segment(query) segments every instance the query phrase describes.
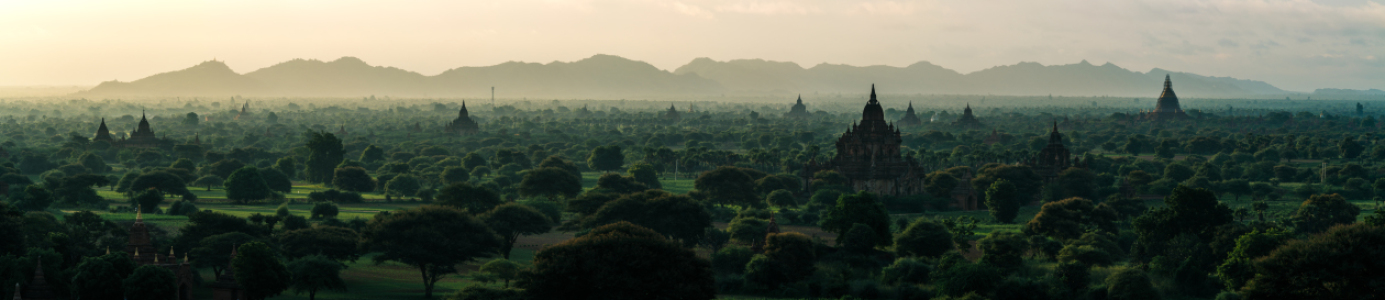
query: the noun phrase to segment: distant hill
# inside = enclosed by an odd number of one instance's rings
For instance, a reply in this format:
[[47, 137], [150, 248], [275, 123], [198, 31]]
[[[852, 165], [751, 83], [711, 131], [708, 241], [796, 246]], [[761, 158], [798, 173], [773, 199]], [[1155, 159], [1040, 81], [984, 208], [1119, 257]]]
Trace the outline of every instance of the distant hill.
[[1345, 89], [1337, 89], [1329, 88], [1327, 89], [1318, 89], [1313, 92], [1313, 95], [1320, 96], [1385, 96], [1385, 91], [1378, 89], [1361, 90]]
[[675, 70], [675, 74], [695, 74], [720, 82], [734, 93], [770, 93], [797, 92], [802, 93], [823, 92], [827, 93], [852, 92], [859, 93], [867, 84], [875, 83], [888, 93], [976, 94], [1019, 95], [1119, 96], [1154, 97], [1161, 91], [1164, 75], [1170, 75], [1179, 94], [1188, 97], [1214, 97], [1271, 95], [1290, 93], [1263, 82], [1222, 77], [1212, 77], [1156, 69], [1143, 73], [1128, 70], [1109, 63], [1097, 67], [1085, 61], [1075, 64], [1047, 66], [1031, 62], [995, 67], [967, 74], [962, 74], [924, 61], [905, 67], [876, 66], [858, 67], [843, 65], [822, 64], [805, 69], [793, 63], [758, 60], [736, 60], [720, 62], [705, 58], [699, 58]]
[[1109, 63], [1098, 66], [1084, 61], [1075, 64], [1047, 66], [1030, 62], [995, 67], [964, 74], [927, 62], [920, 62], [904, 67], [825, 64], [804, 68], [795, 63], [770, 61], [760, 59], [720, 61], [699, 57], [669, 73], [647, 63], [609, 55], [596, 55], [573, 62], [530, 63], [509, 62], [491, 66], [454, 68], [432, 76], [391, 67], [372, 66], [355, 57], [344, 57], [330, 62], [296, 59], [243, 74], [237, 74], [220, 61], [207, 61], [187, 69], [163, 73], [130, 82], [107, 81], [78, 95], [83, 96], [307, 96], [352, 97], [375, 95], [437, 97], [486, 97], [494, 85], [501, 98], [535, 97], [616, 99], [673, 96], [700, 96], [819, 93], [861, 93], [874, 83], [886, 94], [972, 94], [1155, 97], [1161, 89], [1164, 74], [1171, 75], [1180, 96], [1194, 98], [1290, 94], [1265, 82], [1222, 77], [1213, 77], [1156, 69], [1144, 73], [1128, 70]]
[[511, 62], [485, 67], [464, 67], [449, 70], [435, 76], [425, 76], [418, 73], [390, 67], [371, 66], [354, 57], [345, 57], [329, 62], [297, 59], [243, 74], [236, 74], [220, 61], [208, 61], [187, 69], [159, 74], [130, 82], [104, 82], [78, 96], [216, 96], [229, 95], [262, 96], [355, 96], [376, 95], [449, 97], [453, 96], [482, 97], [490, 95], [490, 87], [495, 86], [500, 97], [588, 97], [592, 98], [653, 97], [672, 95], [720, 95], [724, 89], [716, 82], [693, 75], [680, 75], [661, 70], [647, 63], [608, 55], [597, 55], [589, 58], [569, 63], [555, 62], [546, 64]]

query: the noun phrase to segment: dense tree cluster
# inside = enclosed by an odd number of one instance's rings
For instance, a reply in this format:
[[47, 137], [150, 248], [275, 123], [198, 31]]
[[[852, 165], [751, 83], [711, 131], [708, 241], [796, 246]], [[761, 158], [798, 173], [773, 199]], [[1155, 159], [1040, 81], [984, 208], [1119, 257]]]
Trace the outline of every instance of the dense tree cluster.
[[[365, 258], [374, 263], [395, 262], [414, 268], [428, 297], [441, 279], [460, 272], [483, 284], [456, 291], [455, 299], [710, 299], [722, 293], [787, 298], [940, 299], [1344, 299], [1369, 298], [1382, 277], [1374, 260], [1381, 236], [1385, 143], [1374, 133], [1378, 117], [1325, 102], [1270, 103], [1253, 100], [1207, 100], [1228, 108], [1189, 109], [1192, 121], [1143, 122], [1128, 99], [996, 97], [977, 113], [990, 128], [983, 130], [950, 126], [956, 107], [918, 105], [920, 115], [941, 120], [901, 128], [901, 155], [927, 169], [919, 195], [897, 197], [858, 192], [850, 178], [832, 170], [803, 174], [804, 165], [834, 157], [837, 134], [859, 116], [859, 102], [835, 97], [804, 119], [775, 118], [783, 108], [749, 103], [694, 102], [698, 109], [671, 120], [657, 111], [668, 104], [654, 101], [517, 101], [503, 106], [472, 106], [482, 131], [467, 136], [444, 132], [439, 121], [454, 118], [459, 103], [428, 99], [371, 99], [356, 102], [337, 99], [278, 99], [243, 120], [221, 100], [186, 100], [148, 105], [161, 144], [151, 148], [120, 147], [90, 138], [100, 114], [132, 114], [145, 104], [122, 100], [54, 102], [0, 101], [0, 282], [27, 282], [40, 257], [58, 296], [70, 299], [167, 298], [176, 291], [165, 268], [138, 267], [123, 254], [130, 213], [163, 214], [174, 222], [150, 224], [159, 250], [189, 254], [195, 266], [219, 276], [231, 269], [251, 300], [293, 292], [314, 296], [349, 289], [341, 278], [345, 264]], [[1059, 170], [1041, 170], [1026, 162], [1047, 144], [1048, 123], [1056, 119], [1064, 144], [1083, 163]], [[950, 206], [952, 194], [963, 182], [975, 187], [983, 212], [961, 212]], [[272, 214], [233, 214], [213, 209], [225, 203], [282, 208]], [[571, 239], [541, 248], [520, 242], [533, 235]], [[134, 116], [111, 117], [110, 128], [131, 128]], [[513, 262], [511, 253], [533, 252], [534, 262]], [[885, 117], [897, 120], [904, 112], [891, 107]]]

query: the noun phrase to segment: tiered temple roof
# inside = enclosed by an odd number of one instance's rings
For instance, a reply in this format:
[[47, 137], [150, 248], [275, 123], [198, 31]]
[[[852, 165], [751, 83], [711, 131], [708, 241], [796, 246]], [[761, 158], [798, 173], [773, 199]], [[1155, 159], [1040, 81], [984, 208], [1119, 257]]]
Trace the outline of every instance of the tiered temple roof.
[[973, 114], [972, 110], [968, 103], [965, 108], [962, 116], [956, 121], [951, 124], [956, 125], [954, 126], [970, 127], [974, 128], [983, 126], [982, 124]]
[[463, 102], [457, 118], [445, 125], [444, 131], [448, 133], [452, 133], [460, 135], [472, 135], [479, 132], [479, 125], [473, 119], [469, 117], [469, 113], [465, 103]]
[[903, 126], [916, 126], [922, 123], [921, 119], [918, 118], [914, 109], [912, 106], [912, 102], [910, 102], [903, 117], [897, 122]]
[[789, 112], [785, 113], [784, 118], [792, 118], [803, 119], [810, 118], [811, 114], [807, 112], [806, 107], [803, 103], [800, 95], [797, 100], [795, 105], [792, 106]]
[[923, 179], [926, 173], [917, 163], [902, 156], [900, 151], [901, 137], [899, 130], [894, 126], [886, 122], [883, 111], [872, 85], [870, 97], [864, 109], [861, 121], [850, 128], [836, 141], [837, 153], [829, 162], [820, 163], [812, 159], [805, 167], [805, 174], [813, 174], [822, 170], [834, 170], [848, 178], [853, 189], [859, 191], [866, 191], [879, 195], [895, 196], [920, 194], [925, 192], [923, 188]]
[[1163, 90], [1157, 101], [1155, 109], [1143, 115], [1146, 120], [1159, 121], [1176, 120], [1187, 119], [1188, 115], [1181, 109], [1178, 98], [1172, 88], [1171, 79], [1167, 74]]

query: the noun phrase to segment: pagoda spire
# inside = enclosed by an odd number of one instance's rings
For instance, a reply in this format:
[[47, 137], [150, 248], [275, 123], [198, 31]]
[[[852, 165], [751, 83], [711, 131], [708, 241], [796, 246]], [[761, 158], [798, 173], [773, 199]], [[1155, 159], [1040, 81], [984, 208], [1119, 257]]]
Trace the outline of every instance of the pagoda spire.
[[1166, 78], [1165, 81], [1164, 86], [1166, 89], [1171, 88], [1171, 79], [1169, 74], [1166, 74]]
[[797, 98], [797, 102], [795, 103], [799, 104], [802, 104], [801, 94], [799, 94]]
[[136, 217], [135, 222], [139, 223], [143, 223], [142, 214], [142, 205], [138, 205], [137, 208], [137, 213]]
[[871, 85], [871, 90], [870, 97], [868, 103], [873, 103], [878, 102], [877, 99], [875, 88], [874, 84]]

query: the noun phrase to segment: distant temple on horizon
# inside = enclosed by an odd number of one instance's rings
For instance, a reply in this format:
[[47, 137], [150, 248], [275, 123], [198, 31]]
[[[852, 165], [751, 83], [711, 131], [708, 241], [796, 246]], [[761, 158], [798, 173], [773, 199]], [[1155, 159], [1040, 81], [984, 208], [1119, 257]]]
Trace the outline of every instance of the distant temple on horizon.
[[974, 128], [978, 128], [983, 126], [981, 122], [977, 119], [975, 117], [968, 103], [965, 108], [962, 116], [957, 120], [952, 123], [952, 125], [961, 127]]
[[113, 147], [122, 148], [158, 148], [164, 145], [172, 145], [170, 141], [158, 139], [150, 127], [149, 121], [143, 113], [141, 119], [135, 130], [131, 131], [128, 139], [122, 136], [120, 140], [116, 140], [112, 137], [103, 117], [95, 136], [91, 141], [105, 141]]
[[901, 155], [900, 149], [902, 141], [900, 131], [894, 126], [886, 122], [883, 111], [872, 85], [870, 97], [865, 107], [859, 124], [854, 124], [836, 142], [837, 154], [829, 161], [821, 163], [812, 158], [804, 167], [805, 177], [809, 182], [817, 171], [834, 170], [847, 178], [852, 189], [858, 191], [864, 191], [883, 196], [907, 196], [927, 193], [924, 188], [926, 170], [911, 159], [907, 159]]
[[669, 108], [662, 116], [664, 119], [676, 122], [682, 119], [681, 118], [680, 114], [672, 103]]
[[1046, 183], [1056, 181], [1059, 175], [1065, 170], [1073, 167], [1086, 169], [1088, 165], [1079, 158], [1074, 158], [1070, 152], [1064, 145], [1062, 141], [1062, 134], [1058, 132], [1057, 123], [1055, 120], [1051, 131], [1048, 144], [1035, 156], [1029, 158], [1024, 164], [1031, 167], [1043, 178]]
[[1157, 101], [1156, 108], [1152, 111], [1144, 113], [1141, 117], [1146, 120], [1157, 121], [1183, 120], [1189, 117], [1180, 106], [1179, 101], [1172, 88], [1170, 76], [1166, 75], [1163, 90]]
[[461, 135], [471, 135], [479, 133], [479, 126], [473, 119], [469, 117], [469, 113], [465, 102], [463, 102], [459, 111], [458, 117], [445, 125], [443, 132]]
[[807, 112], [806, 107], [803, 103], [800, 95], [797, 100], [796, 104], [791, 107], [790, 111], [785, 113], [784, 116], [785, 118], [796, 119], [807, 119], [811, 117], [811, 114]]
[[912, 106], [912, 102], [910, 102], [903, 117], [897, 122], [903, 126], [916, 126], [921, 125], [922, 121], [917, 117], [914, 109]]

